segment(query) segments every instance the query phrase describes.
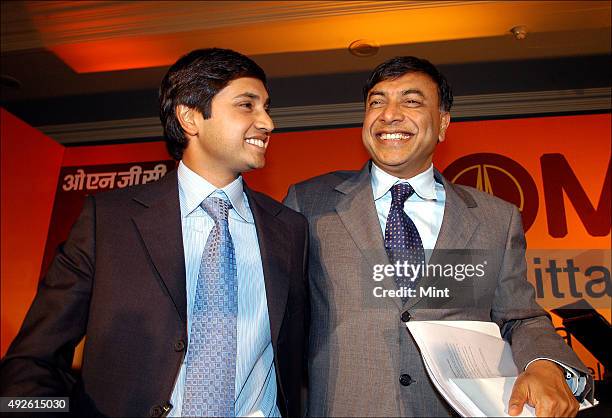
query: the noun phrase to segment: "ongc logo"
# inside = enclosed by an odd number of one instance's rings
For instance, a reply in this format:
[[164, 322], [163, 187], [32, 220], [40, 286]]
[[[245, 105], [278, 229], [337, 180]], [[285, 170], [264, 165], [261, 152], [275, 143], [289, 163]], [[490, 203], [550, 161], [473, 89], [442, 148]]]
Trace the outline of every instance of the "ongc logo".
[[461, 158], [449, 165], [444, 172], [445, 177], [454, 183], [471, 186], [491, 194], [516, 205], [521, 211], [525, 231], [531, 227], [537, 215], [539, 203], [537, 187], [528, 172], [520, 165], [509, 158], [502, 155], [490, 153], [480, 153], [469, 155]]
[[[610, 180], [611, 176], [610, 163], [605, 176], [597, 208], [593, 206], [577, 178], [562, 154], [543, 154], [540, 159], [549, 234], [554, 237], [564, 237], [567, 233], [567, 225], [565, 212], [564, 193], [570, 200], [588, 232], [593, 236], [605, 236], [610, 232], [611, 212]], [[462, 157], [450, 164], [444, 171], [444, 176], [452, 182], [470, 186], [494, 195], [518, 206], [522, 214], [524, 230], [529, 230], [536, 218], [539, 207], [538, 189], [532, 177], [520, 164], [503, 155], [491, 153], [477, 153]]]

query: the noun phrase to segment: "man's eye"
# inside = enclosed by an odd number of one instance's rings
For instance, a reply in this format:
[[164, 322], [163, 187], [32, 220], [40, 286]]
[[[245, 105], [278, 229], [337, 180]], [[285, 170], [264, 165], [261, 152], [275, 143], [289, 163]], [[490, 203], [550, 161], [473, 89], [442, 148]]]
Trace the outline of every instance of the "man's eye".
[[421, 102], [417, 100], [411, 99], [410, 100], [406, 100], [405, 103], [409, 105], [421, 105]]
[[253, 104], [249, 102], [242, 102], [244, 103], [240, 103], [239, 106], [249, 110], [253, 108]]
[[375, 107], [381, 105], [382, 102], [379, 100], [373, 100], [369, 102], [369, 107]]

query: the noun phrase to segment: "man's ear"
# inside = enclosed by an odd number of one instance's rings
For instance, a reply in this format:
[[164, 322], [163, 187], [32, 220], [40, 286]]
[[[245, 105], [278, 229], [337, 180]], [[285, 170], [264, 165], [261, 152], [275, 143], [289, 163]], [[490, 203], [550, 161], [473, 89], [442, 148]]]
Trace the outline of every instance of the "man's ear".
[[184, 105], [177, 105], [175, 110], [175, 114], [182, 128], [187, 136], [196, 136], [198, 132], [198, 128], [196, 119], [197, 115], [197, 111]]
[[443, 142], [445, 139], [445, 134], [448, 127], [449, 126], [451, 117], [449, 112], [442, 112], [440, 115], [440, 129], [439, 131], [438, 142]]

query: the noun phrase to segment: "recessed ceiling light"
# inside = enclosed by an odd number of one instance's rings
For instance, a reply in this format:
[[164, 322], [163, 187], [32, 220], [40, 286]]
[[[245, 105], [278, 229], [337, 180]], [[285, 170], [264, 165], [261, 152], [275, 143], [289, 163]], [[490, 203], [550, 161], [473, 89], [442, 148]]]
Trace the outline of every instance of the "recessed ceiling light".
[[354, 41], [349, 45], [348, 49], [351, 54], [358, 57], [370, 57], [376, 55], [380, 47], [376, 42], [369, 40], [362, 39]]
[[522, 40], [526, 38], [528, 33], [527, 28], [525, 25], [520, 25], [514, 27], [510, 29], [510, 32], [514, 35], [515, 39], [520, 40]]

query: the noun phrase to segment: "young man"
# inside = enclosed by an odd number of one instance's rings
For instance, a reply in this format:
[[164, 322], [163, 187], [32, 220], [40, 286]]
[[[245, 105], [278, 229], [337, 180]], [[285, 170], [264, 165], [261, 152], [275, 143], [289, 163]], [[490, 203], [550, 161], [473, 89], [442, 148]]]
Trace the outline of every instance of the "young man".
[[[472, 188], [451, 184], [433, 167], [432, 160], [436, 144], [444, 140], [449, 123], [452, 93], [446, 80], [430, 62], [413, 57], [397, 57], [375, 68], [364, 88], [365, 111], [362, 140], [372, 159], [358, 172], [334, 172], [290, 187], [285, 203], [304, 214], [310, 225], [309, 271], [311, 292], [311, 327], [309, 355], [309, 414], [315, 416], [446, 416], [453, 412], [435, 390], [426, 373], [418, 350], [406, 327], [409, 320], [467, 320], [494, 321], [500, 326], [502, 334], [512, 345], [514, 360], [522, 372], [515, 385], [509, 408], [511, 414], [518, 415], [525, 402], [534, 405], [539, 416], [576, 415], [578, 405], [574, 397], [588, 394], [587, 370], [571, 350], [555, 332], [544, 311], [535, 303], [533, 288], [527, 283], [524, 255], [525, 243], [520, 214], [513, 205]], [[448, 263], [449, 249], [466, 252], [487, 250], [491, 257], [484, 278], [475, 279], [470, 288], [462, 284], [451, 289], [475, 297], [476, 301], [453, 294], [450, 308], [418, 292], [399, 297], [373, 297], [373, 287], [382, 285], [372, 280], [374, 267], [404, 261], [417, 265], [423, 264], [432, 249], [430, 263]], [[384, 290], [410, 289], [411, 284], [398, 275], [383, 281]], [[419, 285], [426, 286], [429, 279], [421, 277]], [[564, 370], [572, 375], [567, 384]]]
[[[88, 197], [81, 215], [42, 283], [21, 330], [1, 364], [1, 396], [71, 396], [71, 411], [114, 416], [230, 416], [256, 414], [268, 416], [299, 415], [301, 375], [307, 311], [305, 276], [307, 225], [304, 217], [263, 195], [247, 188], [240, 173], [263, 167], [273, 125], [268, 113], [269, 102], [264, 71], [249, 58], [228, 49], [203, 49], [184, 55], [169, 70], [160, 86], [160, 114], [169, 151], [179, 162], [178, 169], [155, 183]], [[86, 338], [81, 376], [75, 380], [70, 371], [74, 347], [85, 334]]]

